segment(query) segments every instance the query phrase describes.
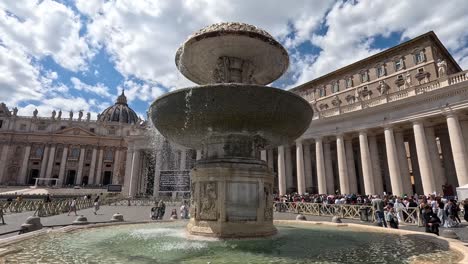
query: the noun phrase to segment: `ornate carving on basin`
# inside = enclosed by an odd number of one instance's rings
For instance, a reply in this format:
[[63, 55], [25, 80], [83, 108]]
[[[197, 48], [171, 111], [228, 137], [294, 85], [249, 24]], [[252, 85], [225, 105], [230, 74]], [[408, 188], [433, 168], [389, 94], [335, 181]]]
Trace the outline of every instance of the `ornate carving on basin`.
[[204, 182], [200, 184], [200, 203], [199, 220], [208, 220], [215, 221], [218, 219], [217, 202], [217, 186], [216, 182]]

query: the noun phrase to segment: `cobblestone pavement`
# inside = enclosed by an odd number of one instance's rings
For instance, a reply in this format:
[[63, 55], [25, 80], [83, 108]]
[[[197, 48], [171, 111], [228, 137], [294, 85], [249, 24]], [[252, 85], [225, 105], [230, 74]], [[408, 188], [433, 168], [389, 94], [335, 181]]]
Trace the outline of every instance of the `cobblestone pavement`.
[[[141, 221], [150, 220], [150, 214], [151, 206], [102, 206], [96, 215], [94, 215], [93, 208], [84, 209], [77, 212], [77, 214], [86, 216], [89, 222], [102, 222], [109, 221], [114, 213], [119, 213], [123, 214], [125, 221]], [[5, 225], [0, 225], [0, 234], [20, 229], [21, 224], [23, 224], [29, 216], [33, 215], [33, 212], [22, 212], [24, 213], [9, 214], [5, 215]], [[41, 222], [44, 226], [63, 225], [71, 224], [76, 218], [73, 212], [70, 215], [64, 214], [46, 217], [41, 217]], [[461, 227], [451, 228], [451, 230], [455, 231], [461, 240], [468, 243], [468, 223], [463, 222]], [[274, 218], [280, 220], [294, 220], [297, 214], [289, 213], [279, 213], [275, 212]], [[331, 217], [306, 215], [307, 221], [331, 221]], [[410, 225], [401, 225], [400, 228], [403, 229], [424, 232], [424, 228]], [[357, 220], [345, 219], [341, 219], [345, 223], [354, 223], [366, 225], [373, 225], [373, 223], [363, 222]], [[169, 219], [171, 210], [177, 207], [167, 206], [164, 219]], [[11, 234], [0, 236], [0, 238], [16, 235], [16, 232]], [[441, 232], [446, 228], [440, 228]]]

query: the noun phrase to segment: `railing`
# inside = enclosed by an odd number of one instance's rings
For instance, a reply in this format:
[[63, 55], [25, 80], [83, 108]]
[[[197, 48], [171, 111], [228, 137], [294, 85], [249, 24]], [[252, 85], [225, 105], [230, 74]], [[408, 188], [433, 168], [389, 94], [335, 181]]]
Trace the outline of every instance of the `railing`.
[[132, 199], [126, 198], [127, 199], [120, 198], [116, 198], [112, 200], [108, 199], [106, 205], [115, 206], [155, 206], [161, 200], [163, 200], [167, 207], [168, 206], [176, 206], [180, 205], [185, 201], [189, 202], [189, 199], [169, 199], [171, 198], [166, 199], [142, 198], [130, 198]]
[[[24, 211], [34, 211], [37, 215], [42, 217], [55, 215], [63, 213], [68, 212], [71, 200], [62, 200], [47, 202], [40, 200], [27, 200], [23, 201], [18, 201], [6, 202], [4, 201], [0, 202], [1, 209], [3, 210], [3, 213], [20, 213]], [[93, 200], [89, 199], [85, 200], [76, 200], [76, 209], [79, 210], [88, 208], [92, 207], [94, 203]]]
[[[351, 102], [349, 104], [332, 107], [328, 109], [318, 111], [320, 118], [324, 118], [338, 115], [343, 113], [347, 113], [360, 110], [365, 108], [372, 107], [384, 104], [388, 102], [392, 102], [404, 99], [409, 97], [439, 89], [450, 85], [468, 81], [468, 71], [464, 71], [449, 76], [440, 78], [424, 84], [417, 84], [411, 87], [402, 90], [387, 94], [377, 96], [369, 99], [365, 99], [361, 101]], [[311, 99], [311, 94], [303, 94], [302, 97], [309, 101], [318, 105], [324, 100], [330, 99], [330, 97], [322, 98], [315, 100]]]
[[[294, 202], [276, 202], [273, 209], [277, 212], [281, 212], [298, 213], [317, 216], [338, 216], [345, 219], [357, 219], [372, 222], [376, 221], [374, 208], [368, 205], [351, 205], [310, 203]], [[400, 220], [402, 224], [423, 226], [422, 225], [419, 208], [403, 208], [399, 210], [397, 208], [397, 212], [400, 216]], [[360, 214], [366, 214], [363, 216]]]

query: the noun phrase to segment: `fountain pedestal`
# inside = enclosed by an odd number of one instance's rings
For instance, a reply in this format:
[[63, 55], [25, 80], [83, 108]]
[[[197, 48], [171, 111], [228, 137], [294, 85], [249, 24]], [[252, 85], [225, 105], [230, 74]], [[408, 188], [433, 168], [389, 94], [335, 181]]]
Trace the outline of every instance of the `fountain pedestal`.
[[191, 219], [187, 230], [192, 234], [227, 238], [232, 237], [242, 237], [265, 236], [275, 234], [276, 230], [273, 224], [273, 207], [272, 190], [274, 182], [272, 173], [264, 162], [254, 161], [247, 163], [243, 160], [230, 159], [222, 161], [201, 162], [191, 171], [192, 189]]

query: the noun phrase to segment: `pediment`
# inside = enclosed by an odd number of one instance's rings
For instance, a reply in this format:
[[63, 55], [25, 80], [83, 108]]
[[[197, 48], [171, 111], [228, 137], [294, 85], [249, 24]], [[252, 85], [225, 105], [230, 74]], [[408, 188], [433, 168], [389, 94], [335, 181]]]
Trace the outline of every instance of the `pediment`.
[[67, 128], [58, 131], [54, 134], [66, 135], [83, 136], [97, 136], [96, 134], [84, 129], [80, 127], [71, 127]]

